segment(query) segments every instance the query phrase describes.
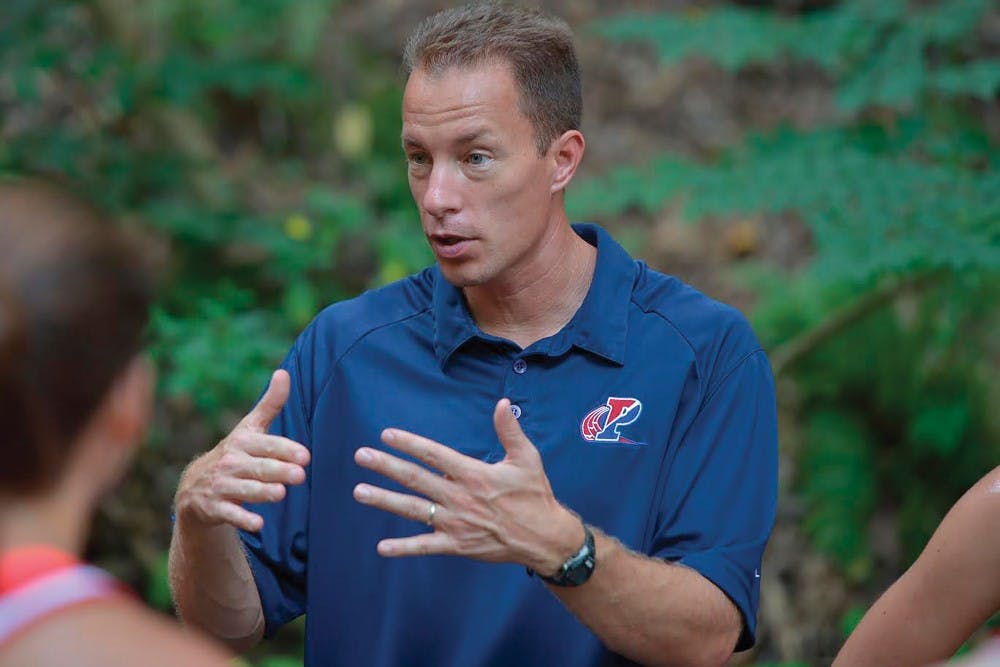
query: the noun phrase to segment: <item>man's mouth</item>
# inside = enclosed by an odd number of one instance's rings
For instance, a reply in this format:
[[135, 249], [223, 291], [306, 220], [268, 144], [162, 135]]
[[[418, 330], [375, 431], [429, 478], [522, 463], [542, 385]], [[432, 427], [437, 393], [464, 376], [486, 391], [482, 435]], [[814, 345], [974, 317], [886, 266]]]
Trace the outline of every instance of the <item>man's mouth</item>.
[[457, 259], [464, 254], [473, 239], [462, 236], [450, 234], [432, 234], [428, 236], [432, 249], [439, 258], [444, 259]]

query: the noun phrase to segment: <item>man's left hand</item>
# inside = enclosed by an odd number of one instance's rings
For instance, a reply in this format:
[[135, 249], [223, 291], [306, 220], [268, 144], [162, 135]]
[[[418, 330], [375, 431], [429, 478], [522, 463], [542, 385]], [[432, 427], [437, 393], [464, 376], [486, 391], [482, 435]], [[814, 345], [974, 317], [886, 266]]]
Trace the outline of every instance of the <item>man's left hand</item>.
[[567, 557], [576, 551], [583, 540], [582, 522], [555, 499], [538, 451], [524, 433], [511, 411], [509, 399], [501, 399], [496, 405], [493, 417], [495, 430], [506, 453], [504, 460], [491, 464], [461, 454], [451, 448], [424, 437], [398, 429], [387, 429], [381, 434], [384, 443], [426, 464], [441, 475], [417, 464], [369, 447], [357, 449], [354, 460], [361, 466], [390, 478], [421, 495], [400, 493], [362, 483], [355, 487], [354, 496], [357, 501], [433, 527], [433, 531], [410, 537], [383, 539], [377, 545], [378, 552], [386, 557], [438, 554], [460, 555], [484, 561], [521, 563], [543, 574], [555, 573]]

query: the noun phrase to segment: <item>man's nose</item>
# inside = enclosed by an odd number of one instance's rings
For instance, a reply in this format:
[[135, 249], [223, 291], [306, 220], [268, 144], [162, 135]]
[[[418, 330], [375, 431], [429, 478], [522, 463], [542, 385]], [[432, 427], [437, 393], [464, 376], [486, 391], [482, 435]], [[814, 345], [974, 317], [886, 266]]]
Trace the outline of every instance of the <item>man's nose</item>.
[[423, 194], [421, 204], [426, 212], [435, 217], [440, 217], [458, 211], [461, 205], [459, 187], [462, 176], [453, 166], [446, 163], [438, 163], [433, 166], [427, 181], [427, 187]]

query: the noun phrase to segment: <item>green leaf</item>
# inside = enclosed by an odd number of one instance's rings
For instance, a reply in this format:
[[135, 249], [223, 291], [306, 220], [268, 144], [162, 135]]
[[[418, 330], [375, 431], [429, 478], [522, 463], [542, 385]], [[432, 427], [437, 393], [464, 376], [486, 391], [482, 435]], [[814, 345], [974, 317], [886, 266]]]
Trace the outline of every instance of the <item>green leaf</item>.
[[988, 100], [993, 98], [1000, 90], [1000, 59], [991, 59], [970, 62], [966, 64], [949, 67], [943, 67], [930, 73], [929, 81], [931, 89], [942, 94], [955, 96], [962, 95], [967, 95]]
[[920, 448], [945, 458], [952, 454], [965, 438], [970, 422], [969, 406], [963, 401], [928, 404], [915, 415], [910, 427], [910, 438]]
[[831, 410], [816, 412], [810, 417], [802, 466], [802, 493], [808, 505], [804, 526], [818, 548], [833, 558], [843, 569], [845, 575], [853, 581], [861, 581], [867, 577], [871, 564], [867, 535], [867, 522], [874, 508], [876, 485], [871, 437], [862, 425], [845, 414]]
[[154, 608], [164, 611], [171, 610], [173, 602], [168, 573], [168, 552], [164, 549], [159, 554], [152, 570], [148, 574], [148, 581], [145, 596], [146, 602]]

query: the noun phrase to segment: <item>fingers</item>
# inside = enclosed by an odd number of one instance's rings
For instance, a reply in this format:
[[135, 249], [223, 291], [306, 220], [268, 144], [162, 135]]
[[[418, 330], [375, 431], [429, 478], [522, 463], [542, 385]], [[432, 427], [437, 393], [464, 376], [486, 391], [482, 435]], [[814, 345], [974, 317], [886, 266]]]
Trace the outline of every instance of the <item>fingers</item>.
[[[401, 517], [427, 524], [430, 517], [430, 508], [433, 501], [413, 495], [400, 493], [376, 487], [366, 484], [358, 484], [354, 490], [354, 498], [360, 503], [401, 516]], [[441, 506], [435, 504], [434, 522], [438, 522], [441, 518]]]
[[175, 499], [178, 516], [191, 517], [210, 525], [226, 523], [251, 531], [258, 530], [264, 523], [260, 516], [240, 506], [245, 503], [277, 502], [285, 498], [287, 493], [286, 485], [302, 484], [306, 479], [305, 465], [309, 462], [309, 452], [304, 446], [286, 438], [253, 432], [238, 428], [212, 450], [191, 463], [182, 476]]
[[265, 434], [243, 432], [245, 433], [234, 433], [230, 439], [234, 441], [234, 447], [252, 456], [283, 461], [303, 466], [309, 463], [311, 456], [309, 449], [295, 441], [281, 436]]
[[367, 447], [361, 447], [355, 454], [355, 459], [358, 465], [388, 477], [410, 489], [428, 497], [441, 497], [447, 480], [443, 477], [409, 461], [404, 460], [390, 454]]
[[431, 467], [454, 478], [459, 477], [472, 466], [481, 462], [461, 454], [453, 449], [428, 438], [407, 431], [391, 428], [383, 431], [381, 437], [383, 442], [397, 450], [410, 455], [422, 461]]
[[445, 532], [429, 532], [410, 537], [386, 539], [380, 541], [377, 546], [377, 552], [384, 557], [396, 557], [455, 553], [453, 541]]
[[211, 523], [232, 525], [237, 528], [250, 532], [257, 532], [262, 529], [264, 522], [261, 516], [246, 509], [238, 504], [230, 502], [216, 504], [214, 515], [207, 517]]
[[224, 456], [219, 462], [216, 473], [219, 478], [229, 477], [266, 483], [274, 483], [296, 485], [305, 481], [306, 476], [305, 469], [299, 465], [269, 458], [251, 456], [243, 452], [233, 452]]
[[497, 435], [509, 458], [516, 458], [533, 452], [537, 455], [537, 450], [524, 433], [517, 419], [512, 413], [510, 401], [506, 398], [502, 398], [495, 406], [493, 417], [494, 425]]
[[290, 378], [287, 371], [279, 369], [273, 373], [267, 389], [255, 407], [241, 420], [240, 425], [251, 430], [259, 432], [266, 432], [274, 418], [278, 415], [288, 399], [290, 388]]
[[286, 487], [280, 483], [266, 483], [251, 479], [223, 478], [215, 486], [216, 493], [227, 501], [242, 503], [252, 503], [275, 502], [282, 500], [286, 494]]

